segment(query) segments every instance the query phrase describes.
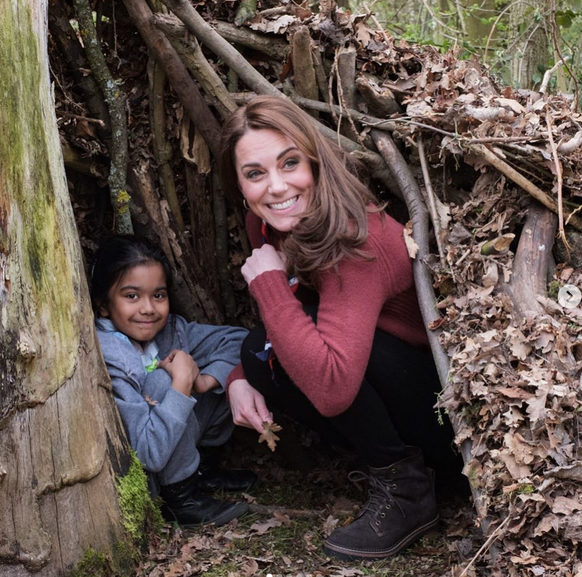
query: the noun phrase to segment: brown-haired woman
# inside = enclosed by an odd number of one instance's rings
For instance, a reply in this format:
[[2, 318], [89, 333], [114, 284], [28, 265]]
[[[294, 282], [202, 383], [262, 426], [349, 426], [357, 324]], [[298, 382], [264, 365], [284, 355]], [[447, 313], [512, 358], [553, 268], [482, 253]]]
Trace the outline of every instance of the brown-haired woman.
[[403, 227], [380, 209], [374, 195], [358, 180], [355, 163], [343, 151], [320, 135], [307, 114], [285, 99], [261, 95], [236, 111], [223, 127], [220, 162], [223, 181], [229, 193], [240, 189], [248, 206], [247, 231], [254, 250], [241, 270], [259, 307], [262, 321], [247, 337], [241, 354], [242, 364], [230, 375], [229, 397], [235, 422], [262, 431], [262, 422], [272, 420], [267, 403], [315, 429], [332, 442], [352, 445], [369, 469], [366, 473], [351, 473], [352, 478], [368, 481], [368, 499], [352, 524], [335, 530], [324, 544], [326, 553], [345, 559], [386, 557], [397, 553], [438, 524], [432, 469], [425, 467], [421, 450], [436, 464], [451, 461], [451, 426], [439, 426], [433, 407], [439, 385], [418, 306], [410, 263], [403, 237]]

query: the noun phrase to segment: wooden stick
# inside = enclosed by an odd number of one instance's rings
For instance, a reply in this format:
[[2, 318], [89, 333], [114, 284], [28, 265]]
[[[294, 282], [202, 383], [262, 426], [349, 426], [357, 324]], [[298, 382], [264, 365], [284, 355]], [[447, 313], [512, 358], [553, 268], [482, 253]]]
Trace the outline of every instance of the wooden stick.
[[[545, 206], [557, 214], [558, 212], [558, 205], [552, 198], [501, 159], [493, 152], [486, 147], [480, 144], [471, 144], [470, 149], [487, 161], [491, 165], [535, 198]], [[566, 213], [570, 215], [569, 222], [577, 231], [582, 231], [582, 220], [577, 216]]]
[[213, 105], [224, 120], [238, 108], [220, 77], [204, 55], [196, 37], [188, 34], [186, 28], [180, 20], [173, 15], [158, 15], [154, 19], [155, 24], [167, 37], [189, 71], [203, 89]]
[[91, 66], [91, 70], [103, 94], [108, 107], [111, 122], [112, 134], [110, 150], [111, 166], [108, 179], [111, 201], [115, 217], [115, 226], [117, 234], [133, 234], [133, 227], [130, 212], [130, 198], [127, 188], [127, 167], [129, 159], [126, 108], [126, 101], [124, 93], [117, 85], [110, 72], [101, 49], [101, 45], [97, 39], [95, 27], [91, 8], [88, 0], [73, 0], [80, 31], [84, 44], [86, 54]]
[[431, 182], [428, 164], [425, 152], [422, 135], [418, 137], [417, 146], [426, 190], [429, 202], [429, 210], [434, 229], [441, 264], [445, 265], [445, 258], [441, 240], [442, 230], [436, 204], [435, 194]]
[[218, 151], [220, 128], [218, 122], [212, 113], [194, 81], [189, 74], [185, 66], [164, 34], [153, 23], [153, 14], [144, 0], [123, 0], [129, 14], [132, 20], [138, 29], [144, 41], [156, 59], [162, 64], [169, 80], [186, 112], [199, 129], [211, 151], [217, 156]]
[[164, 4], [184, 23], [190, 32], [209, 49], [222, 59], [230, 67], [235, 69], [241, 80], [252, 90], [258, 93], [281, 96], [280, 92], [256, 70], [252, 66], [228, 41], [223, 38], [199, 15], [191, 4], [184, 0], [163, 0]]
[[570, 246], [566, 238], [564, 228], [563, 195], [562, 166], [559, 159], [556, 145], [553, 138], [552, 127], [552, 122], [551, 111], [547, 102], [546, 104], [546, 120], [548, 131], [549, 142], [556, 172], [557, 186], [558, 212], [558, 227], [559, 235], [565, 247], [569, 258], [570, 256]]

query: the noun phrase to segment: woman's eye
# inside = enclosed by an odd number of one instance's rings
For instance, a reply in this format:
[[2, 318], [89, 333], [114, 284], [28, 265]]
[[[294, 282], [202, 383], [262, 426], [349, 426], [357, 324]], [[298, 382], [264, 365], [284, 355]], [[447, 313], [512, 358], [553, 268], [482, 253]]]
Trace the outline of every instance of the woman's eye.
[[286, 169], [287, 168], [293, 168], [298, 165], [299, 162], [298, 159], [292, 158], [286, 160], [284, 165]]
[[246, 176], [247, 179], [250, 180], [255, 180], [260, 177], [261, 174], [260, 171], [256, 170], [251, 170], [253, 171], [248, 172]]

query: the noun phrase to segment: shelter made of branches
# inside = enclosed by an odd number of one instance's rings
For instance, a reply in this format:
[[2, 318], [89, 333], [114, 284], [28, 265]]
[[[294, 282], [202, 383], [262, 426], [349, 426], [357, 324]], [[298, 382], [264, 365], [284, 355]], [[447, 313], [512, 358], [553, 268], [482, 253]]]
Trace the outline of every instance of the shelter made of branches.
[[[449, 413], [464, 460], [484, 538], [483, 554], [490, 549], [490, 572], [497, 575], [582, 575], [576, 554], [582, 535], [582, 468], [579, 435], [582, 309], [560, 305], [557, 292], [565, 284], [582, 286], [581, 254], [576, 244], [582, 221], [578, 213], [582, 191], [582, 118], [572, 97], [546, 94], [547, 78], [538, 93], [502, 86], [476, 60], [460, 60], [454, 51], [444, 54], [429, 46], [414, 46], [385, 34], [371, 13], [354, 14], [338, 8], [333, 2], [321, 2], [318, 13], [295, 3], [237, 2], [191, 4], [188, 0], [125, 0], [97, 21], [115, 23], [117, 36], [106, 37], [113, 27], [103, 25], [101, 40], [107, 60], [128, 100], [131, 211], [133, 223], [158, 240], [172, 257], [187, 316], [214, 321], [244, 317], [248, 304], [241, 295], [244, 285], [237, 271], [247, 251], [240, 204], [225, 197], [211, 171], [221, 121], [257, 92], [289, 98], [311, 114], [320, 130], [363, 161], [369, 169], [372, 186], [388, 204], [388, 208], [409, 223], [407, 239], [420, 301], [444, 390], [437, 406]], [[90, 106], [88, 96], [98, 91], [70, 78], [84, 56], [74, 30], [66, 42], [62, 34], [75, 13], [62, 6], [51, 11], [56, 101], [68, 169], [106, 179], [115, 133], [108, 129], [107, 108], [98, 98]], [[80, 230], [90, 254], [95, 244], [80, 217]], [[90, 77], [91, 62], [83, 62], [83, 74]], [[457, 574], [471, 575], [470, 564]]]

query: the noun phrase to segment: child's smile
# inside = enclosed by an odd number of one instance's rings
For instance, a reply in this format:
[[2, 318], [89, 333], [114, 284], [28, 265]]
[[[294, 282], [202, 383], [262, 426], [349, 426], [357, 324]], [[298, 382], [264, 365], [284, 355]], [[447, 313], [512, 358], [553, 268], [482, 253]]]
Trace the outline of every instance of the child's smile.
[[110, 319], [118, 330], [132, 339], [142, 343], [152, 340], [163, 328], [167, 322], [169, 311], [169, 303], [165, 276], [162, 266], [156, 262], [150, 262], [130, 268], [108, 292], [108, 303], [99, 309], [100, 315]]

